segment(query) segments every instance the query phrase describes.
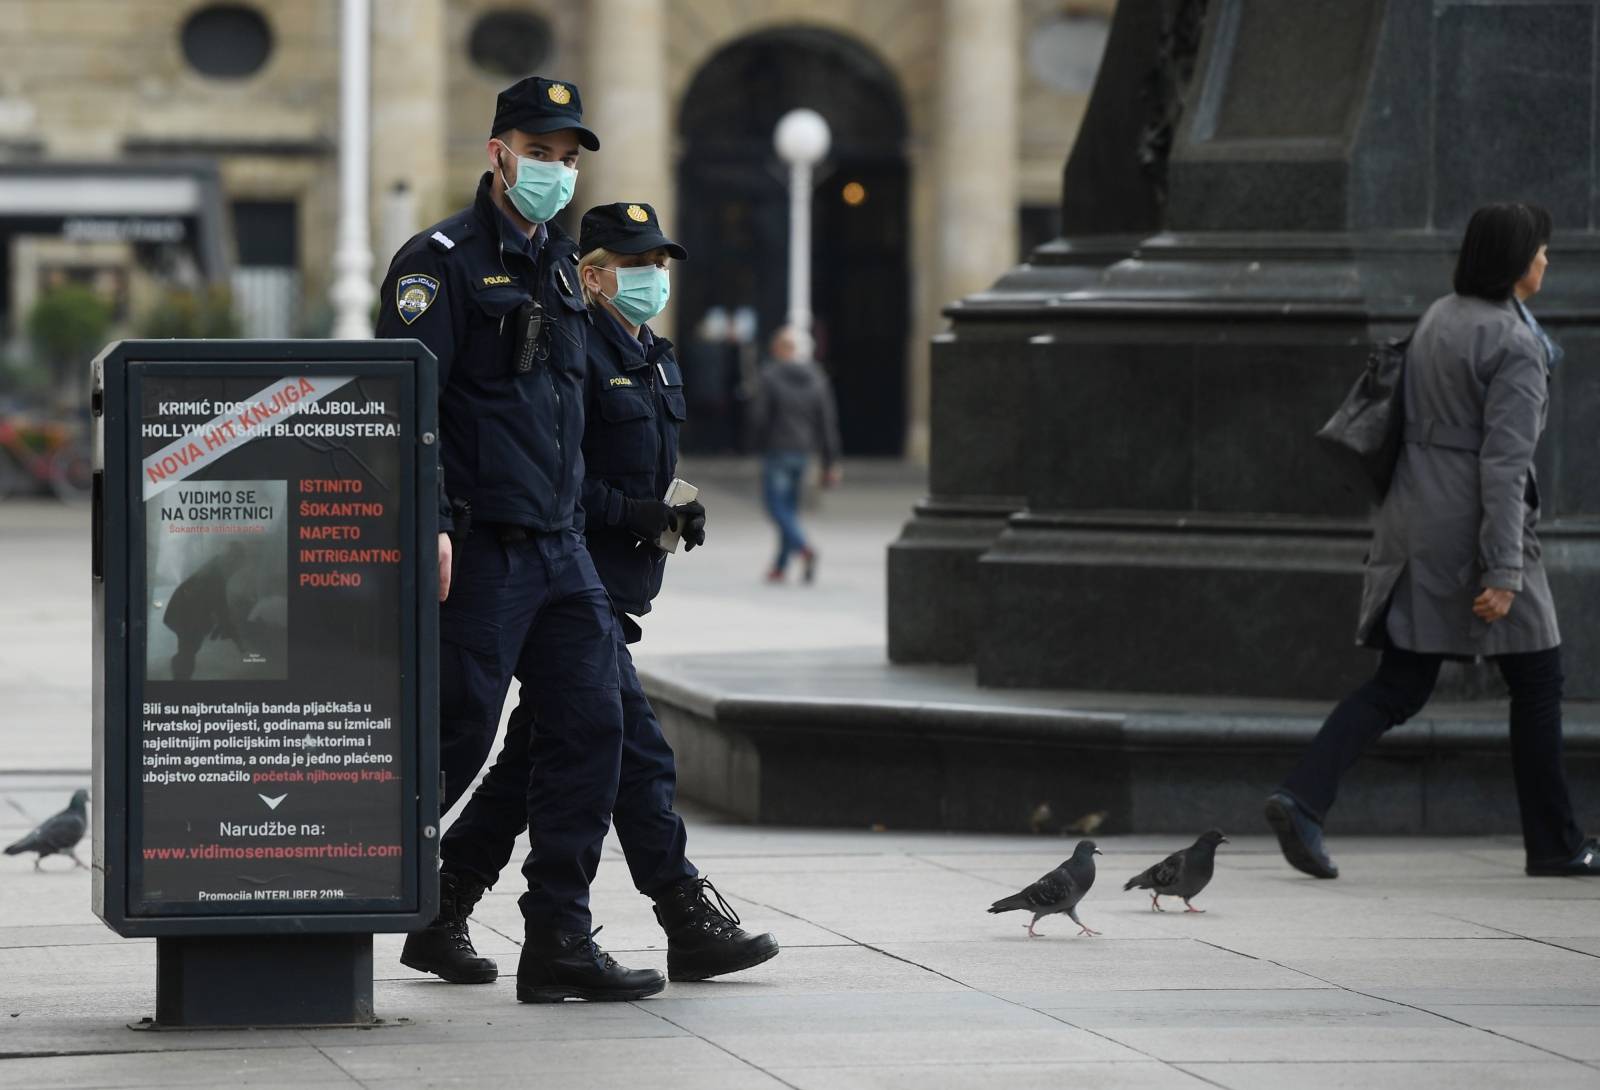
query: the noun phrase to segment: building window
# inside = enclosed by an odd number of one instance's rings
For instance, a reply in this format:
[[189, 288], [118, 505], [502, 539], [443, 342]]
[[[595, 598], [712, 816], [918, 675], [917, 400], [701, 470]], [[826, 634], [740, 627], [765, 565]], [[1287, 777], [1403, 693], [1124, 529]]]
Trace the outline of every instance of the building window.
[[190, 66], [205, 76], [224, 79], [240, 79], [255, 74], [268, 61], [273, 45], [271, 28], [263, 15], [253, 7], [243, 4], [224, 3], [206, 6], [193, 13], [184, 23], [181, 33], [183, 53]]
[[1029, 68], [1034, 77], [1044, 84], [1060, 92], [1086, 94], [1091, 92], [1109, 34], [1109, 19], [1096, 11], [1075, 12], [1069, 8], [1065, 13], [1045, 19], [1035, 26], [1028, 35], [1026, 47]]
[[294, 202], [238, 200], [232, 204], [233, 224], [239, 259], [232, 272], [232, 299], [243, 336], [254, 338], [279, 338], [295, 336], [300, 330], [301, 307], [298, 235], [298, 208]]
[[485, 72], [498, 77], [523, 78], [533, 73], [547, 62], [552, 50], [553, 36], [549, 23], [537, 14], [517, 9], [502, 9], [487, 12], [477, 20], [470, 33], [468, 47], [470, 56], [475, 65]]

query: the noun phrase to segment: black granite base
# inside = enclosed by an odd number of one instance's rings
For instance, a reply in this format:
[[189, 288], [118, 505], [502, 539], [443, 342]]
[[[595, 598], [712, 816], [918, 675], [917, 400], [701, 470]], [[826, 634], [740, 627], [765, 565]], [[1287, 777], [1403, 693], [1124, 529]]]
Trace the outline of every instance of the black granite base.
[[[1029, 830], [1039, 804], [1049, 804], [1047, 827], [1063, 825], [1086, 813], [1107, 810], [1104, 832], [1190, 833], [1211, 825], [1242, 831], [1262, 830], [1261, 803], [1318, 728], [1327, 707], [1308, 703], [980, 690], [968, 668], [896, 667], [859, 652], [685, 657], [640, 673], [677, 755], [681, 794], [752, 822], [789, 825], [907, 828], [1012, 832]], [[1420, 718], [1395, 731], [1348, 775], [1328, 827], [1334, 834], [1514, 834], [1519, 827], [1502, 702], [1431, 705]], [[1567, 772], [1584, 828], [1600, 830], [1600, 707], [1573, 704], [1568, 711]]]
[[895, 605], [888, 620], [888, 650], [891, 661], [911, 663], [958, 663], [974, 661], [985, 604], [980, 586], [979, 561], [1005, 527], [1007, 518], [1022, 502], [929, 500], [918, 504], [913, 517], [889, 549], [887, 563], [887, 594]]

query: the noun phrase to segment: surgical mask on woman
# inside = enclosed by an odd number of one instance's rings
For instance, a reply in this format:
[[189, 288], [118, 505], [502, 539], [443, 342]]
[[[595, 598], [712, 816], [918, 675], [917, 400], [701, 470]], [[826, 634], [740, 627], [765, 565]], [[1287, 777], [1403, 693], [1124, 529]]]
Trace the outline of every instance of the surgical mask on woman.
[[[515, 183], [507, 184], [503, 172], [500, 177], [509, 199], [518, 212], [532, 223], [543, 223], [555, 217], [570, 201], [575, 190], [577, 171], [559, 162], [552, 162], [517, 156], [512, 153], [518, 164]], [[502, 142], [501, 146], [509, 152], [510, 148]]]
[[670, 298], [670, 278], [666, 269], [660, 266], [652, 265], [641, 267], [621, 267], [613, 269], [617, 279], [617, 289], [615, 294], [606, 298], [627, 321], [635, 325], [642, 325], [661, 312]]

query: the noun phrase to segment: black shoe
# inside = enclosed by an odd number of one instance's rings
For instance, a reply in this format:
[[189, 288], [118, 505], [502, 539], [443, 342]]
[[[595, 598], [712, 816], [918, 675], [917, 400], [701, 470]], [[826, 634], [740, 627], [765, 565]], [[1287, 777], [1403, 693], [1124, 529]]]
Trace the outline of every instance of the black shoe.
[[1577, 852], [1570, 860], [1536, 863], [1529, 862], [1525, 868], [1525, 873], [1530, 876], [1589, 876], [1600, 875], [1600, 838], [1589, 838], [1582, 843]]
[[808, 547], [799, 551], [802, 562], [802, 578], [805, 583], [810, 584], [815, 582], [818, 564], [818, 555], [814, 549]]
[[1287, 861], [1298, 870], [1319, 879], [1335, 879], [1339, 873], [1326, 851], [1323, 842], [1321, 825], [1294, 800], [1286, 794], [1276, 793], [1268, 797], [1264, 815], [1276, 834], [1282, 851]]
[[682, 880], [654, 896], [656, 918], [668, 936], [668, 975], [673, 982], [698, 981], [747, 969], [765, 962], [778, 954], [780, 946], [771, 934], [753, 935], [741, 930], [739, 917], [705, 877]]
[[490, 983], [497, 979], [498, 971], [495, 961], [477, 954], [468, 932], [467, 921], [473, 908], [484, 892], [484, 886], [448, 872], [440, 872], [440, 914], [425, 929], [408, 935], [400, 959], [402, 964], [417, 970], [434, 974], [448, 982], [458, 984], [475, 984]]
[[529, 929], [519, 962], [517, 978], [517, 999], [521, 1002], [536, 1003], [557, 1002], [570, 998], [594, 1001], [624, 1001], [641, 999], [658, 993], [666, 987], [666, 979], [657, 970], [631, 970], [621, 966], [592, 940], [600, 928], [592, 932], [564, 932]]

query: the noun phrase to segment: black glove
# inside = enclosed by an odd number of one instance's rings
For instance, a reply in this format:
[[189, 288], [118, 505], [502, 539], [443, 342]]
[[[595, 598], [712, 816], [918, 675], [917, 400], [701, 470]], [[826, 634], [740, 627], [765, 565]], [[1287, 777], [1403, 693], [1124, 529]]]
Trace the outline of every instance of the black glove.
[[652, 543], [666, 530], [675, 528], [677, 524], [671, 509], [662, 501], [647, 499], [624, 499], [622, 526], [641, 539]]
[[685, 547], [685, 551], [691, 551], [695, 546], [704, 544], [706, 515], [704, 506], [697, 500], [675, 506], [672, 510], [676, 518]]

